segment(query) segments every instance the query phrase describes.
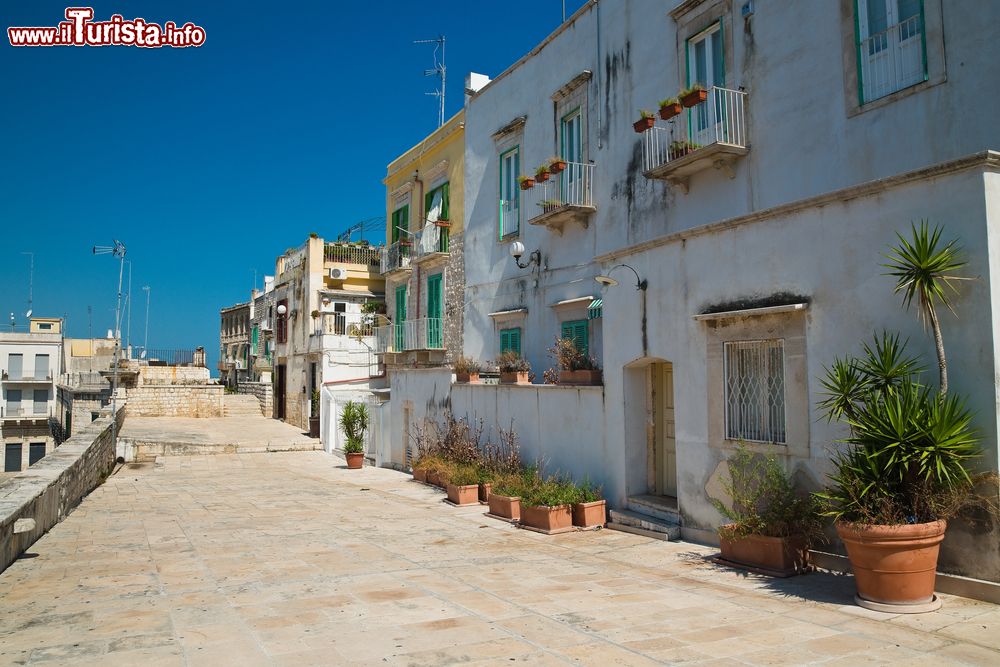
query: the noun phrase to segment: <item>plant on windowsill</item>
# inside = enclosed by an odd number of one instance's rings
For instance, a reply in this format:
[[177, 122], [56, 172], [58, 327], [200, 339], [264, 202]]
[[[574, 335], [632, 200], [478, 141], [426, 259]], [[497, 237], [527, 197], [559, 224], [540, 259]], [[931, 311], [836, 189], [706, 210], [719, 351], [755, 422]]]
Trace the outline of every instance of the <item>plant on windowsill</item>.
[[529, 375], [531, 368], [530, 363], [516, 352], [512, 350], [508, 350], [497, 357], [496, 364], [500, 374], [500, 384], [530, 384]]
[[566, 160], [558, 156], [551, 156], [548, 161], [549, 168], [552, 174], [558, 174], [562, 172], [567, 168], [567, 164]]
[[773, 453], [767, 456], [753, 452], [741, 443], [727, 463], [728, 475], [720, 481], [729, 502], [711, 498], [712, 504], [729, 522], [718, 528], [722, 561], [781, 577], [787, 577], [807, 571], [809, 547], [824, 538], [817, 500], [812, 495], [797, 492], [791, 479]]
[[460, 355], [454, 362], [453, 369], [456, 375], [456, 383], [475, 384], [479, 383], [479, 376], [482, 368], [480, 363], [472, 359]]
[[641, 118], [632, 124], [635, 132], [640, 134], [655, 127], [655, 117], [653, 113], [647, 110], [640, 110]]
[[672, 97], [660, 101], [659, 106], [659, 115], [662, 120], [669, 120], [682, 112], [682, 106], [676, 97]]
[[682, 105], [687, 108], [691, 108], [707, 100], [707, 91], [701, 84], [695, 83], [690, 87], [680, 92], [678, 96]]
[[531, 189], [535, 184], [535, 179], [530, 176], [523, 175], [516, 178], [521, 190], [526, 191]]
[[320, 438], [320, 392], [317, 390], [313, 390], [311, 397], [311, 410], [309, 420], [309, 438]]
[[548, 352], [557, 362], [559, 369], [558, 384], [563, 385], [591, 386], [602, 384], [602, 370], [594, 357], [585, 355], [577, 349], [573, 340], [566, 338], [557, 338], [553, 348], [549, 348]]
[[541, 183], [548, 181], [550, 174], [549, 167], [546, 163], [536, 168], [535, 175], [536, 182]]
[[344, 407], [341, 415], [340, 424], [346, 439], [344, 450], [349, 469], [357, 469], [362, 467], [364, 456], [364, 437], [370, 423], [366, 404], [353, 401], [349, 401]]

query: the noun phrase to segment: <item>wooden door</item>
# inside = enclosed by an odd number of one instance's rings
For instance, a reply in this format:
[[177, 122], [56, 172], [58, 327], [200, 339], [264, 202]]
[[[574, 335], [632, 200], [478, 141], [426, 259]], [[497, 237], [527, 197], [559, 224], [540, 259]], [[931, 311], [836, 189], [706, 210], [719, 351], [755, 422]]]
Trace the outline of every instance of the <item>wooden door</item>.
[[676, 496], [677, 487], [674, 398], [672, 364], [668, 363], [654, 364], [651, 376], [652, 394], [652, 402], [654, 413], [654, 429], [656, 461], [655, 488], [657, 495]]

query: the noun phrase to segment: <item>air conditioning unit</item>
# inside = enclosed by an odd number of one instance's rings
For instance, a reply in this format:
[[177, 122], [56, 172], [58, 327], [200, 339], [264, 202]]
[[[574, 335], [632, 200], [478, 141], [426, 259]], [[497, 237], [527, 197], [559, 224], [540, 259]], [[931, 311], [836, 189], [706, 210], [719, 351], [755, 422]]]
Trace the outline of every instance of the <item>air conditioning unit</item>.
[[331, 279], [336, 280], [345, 280], [347, 277], [347, 269], [340, 267], [334, 267], [329, 270], [329, 275]]

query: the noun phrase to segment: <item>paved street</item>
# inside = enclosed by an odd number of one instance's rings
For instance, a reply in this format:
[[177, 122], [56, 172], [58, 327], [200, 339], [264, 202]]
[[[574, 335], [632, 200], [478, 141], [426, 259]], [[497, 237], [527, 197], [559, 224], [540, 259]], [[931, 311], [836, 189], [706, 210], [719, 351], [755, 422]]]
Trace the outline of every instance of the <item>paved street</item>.
[[883, 616], [851, 605], [851, 578], [817, 574], [783, 582], [747, 576], [706, 563], [710, 550], [683, 543], [665, 543], [607, 530], [546, 537], [486, 518], [479, 508], [457, 509], [439, 501], [442, 494], [389, 470], [347, 471], [339, 460], [318, 452], [165, 457], [159, 463], [123, 467], [0, 577], [0, 664], [147, 665], [332, 665], [355, 664], [436, 665], [448, 663], [634, 665], [682, 662], [701, 665], [769, 665], [820, 662], [829, 665], [894, 664], [1000, 664], [1000, 607], [946, 596], [940, 613], [908, 617]]

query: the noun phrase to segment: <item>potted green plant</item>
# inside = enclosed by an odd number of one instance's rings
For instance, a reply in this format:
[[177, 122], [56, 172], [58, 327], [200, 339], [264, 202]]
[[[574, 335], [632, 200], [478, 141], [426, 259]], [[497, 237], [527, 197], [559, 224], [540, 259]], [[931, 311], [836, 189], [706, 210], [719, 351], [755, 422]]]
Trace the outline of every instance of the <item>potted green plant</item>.
[[[972, 415], [961, 398], [947, 392], [947, 362], [936, 309], [938, 303], [951, 309], [948, 296], [965, 262], [960, 259], [956, 241], [941, 242], [942, 229], [924, 223], [912, 226], [910, 239], [897, 234], [899, 244], [886, 253], [888, 274], [897, 279], [896, 289], [907, 307], [916, 301], [923, 319], [931, 324], [938, 358], [939, 386], [937, 393], [920, 377], [924, 369], [917, 358], [908, 357], [898, 335], [884, 333], [865, 346], [861, 358], [835, 359], [822, 382], [826, 397], [819, 403], [828, 420], [845, 422], [849, 428], [845, 449], [836, 454], [828, 488], [818, 494], [845, 545], [855, 576], [858, 604], [868, 608], [899, 613], [920, 613], [941, 606], [934, 593], [938, 553], [949, 519], [970, 508], [996, 514], [995, 476], [973, 475], [967, 466], [980, 455], [979, 437], [972, 425]], [[987, 483], [994, 488], [992, 500], [976, 492], [978, 485]]]
[[694, 142], [683, 140], [675, 140], [669, 146], [669, 151], [670, 159], [677, 159], [686, 155], [702, 147], [701, 145]]
[[488, 513], [492, 516], [514, 522], [520, 521], [520, 507], [521, 495], [525, 486], [522, 475], [509, 473], [498, 477], [492, 482], [492, 487], [487, 500], [489, 509]]
[[722, 478], [721, 485], [727, 497], [727, 502], [711, 497], [712, 504], [729, 521], [718, 529], [722, 562], [785, 578], [808, 570], [809, 546], [823, 538], [822, 525], [817, 501], [812, 495], [797, 492], [790, 477], [773, 454], [768, 456], [750, 451], [742, 442], [727, 462], [728, 475]]
[[478, 499], [480, 503], [484, 504], [488, 503], [488, 499], [492, 489], [492, 484], [496, 474], [485, 465], [481, 465], [477, 467], [478, 475]]
[[549, 167], [546, 163], [536, 168], [535, 175], [536, 182], [541, 183], [546, 182], [550, 175]]
[[588, 479], [577, 488], [578, 498], [572, 505], [572, 524], [577, 527], [586, 528], [603, 527], [606, 522], [606, 502], [602, 496], [602, 489], [598, 486], [594, 486]]
[[479, 472], [477, 466], [471, 464], [455, 465], [450, 472], [446, 488], [448, 501], [458, 506], [474, 505], [479, 503]]
[[500, 374], [500, 384], [530, 384], [529, 373], [531, 369], [531, 365], [527, 360], [522, 358], [516, 351], [508, 350], [497, 357], [496, 364]]
[[549, 213], [556, 210], [560, 208], [564, 205], [562, 201], [558, 199], [546, 199], [538, 203], [538, 206], [542, 207], [543, 213]]
[[690, 87], [680, 92], [678, 96], [682, 105], [687, 108], [693, 107], [707, 100], [707, 90], [700, 83], [695, 83]]
[[320, 392], [317, 390], [313, 390], [311, 397], [311, 411], [309, 419], [309, 437], [314, 438], [320, 438]]
[[481, 369], [481, 365], [475, 360], [460, 355], [454, 362], [453, 369], [456, 375], [456, 383], [479, 383]]
[[676, 97], [672, 97], [660, 101], [659, 106], [659, 115], [662, 120], [669, 120], [682, 112], [682, 106]]
[[551, 156], [548, 161], [549, 168], [552, 174], [558, 174], [562, 172], [567, 168], [567, 164], [566, 160], [558, 156]]
[[521, 495], [521, 525], [544, 534], [556, 534], [573, 530], [572, 513], [572, 505], [579, 500], [579, 491], [571, 481], [553, 477], [530, 485]]
[[641, 116], [639, 120], [634, 123], [633, 127], [636, 133], [642, 133], [653, 128], [655, 125], [655, 118], [652, 112], [645, 110], [640, 111]]
[[341, 415], [340, 424], [346, 439], [344, 450], [349, 468], [354, 469], [361, 468], [363, 464], [364, 453], [364, 438], [369, 422], [369, 415], [365, 404], [353, 401], [349, 401], [344, 407]]
[[522, 175], [517, 178], [519, 185], [521, 190], [526, 191], [531, 189], [535, 184], [535, 180], [532, 176]]
[[602, 371], [595, 358], [587, 356], [578, 350], [573, 340], [565, 338], [557, 338], [554, 347], [548, 350], [549, 354], [556, 360], [559, 368], [558, 384], [563, 385], [589, 386], [602, 384]]

